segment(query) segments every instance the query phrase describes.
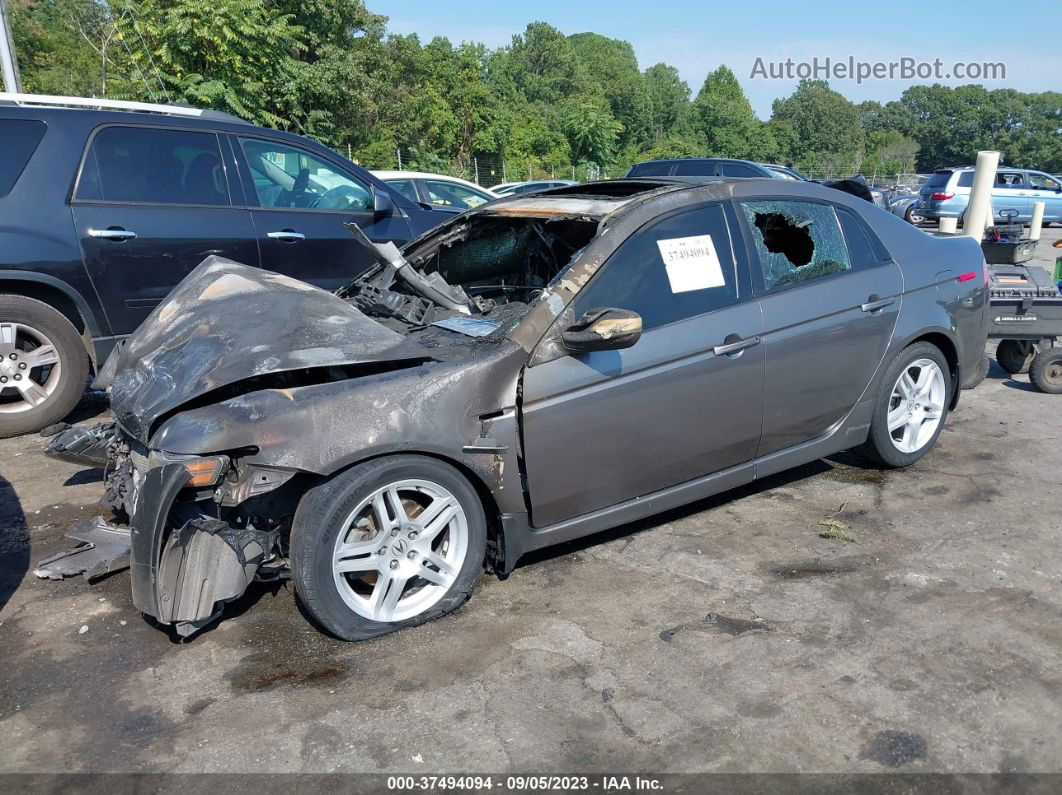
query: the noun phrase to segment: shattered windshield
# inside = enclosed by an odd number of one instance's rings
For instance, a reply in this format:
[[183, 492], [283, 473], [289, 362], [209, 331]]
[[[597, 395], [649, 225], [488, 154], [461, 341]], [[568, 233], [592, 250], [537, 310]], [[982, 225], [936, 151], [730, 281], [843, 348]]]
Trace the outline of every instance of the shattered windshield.
[[477, 337], [488, 326], [454, 321], [454, 316], [500, 318], [513, 321], [550, 285], [597, 233], [597, 220], [578, 218], [505, 217], [475, 214], [419, 244], [414, 250], [405, 252], [408, 260], [396, 250], [386, 253], [376, 244], [379, 266], [367, 272], [345, 293], [366, 314], [402, 320], [414, 326], [437, 325]]
[[834, 209], [830, 205], [801, 201], [767, 201], [739, 202], [750, 226], [762, 269], [765, 285], [769, 291], [816, 277], [850, 270], [851, 264]]

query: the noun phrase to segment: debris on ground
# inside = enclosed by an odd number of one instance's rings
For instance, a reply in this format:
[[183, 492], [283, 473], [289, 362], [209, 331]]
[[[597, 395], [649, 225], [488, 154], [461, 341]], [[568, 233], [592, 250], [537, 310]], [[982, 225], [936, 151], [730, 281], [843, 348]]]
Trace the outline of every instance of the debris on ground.
[[846, 524], [836, 519], [830, 518], [819, 522], [819, 525], [826, 528], [818, 533], [820, 538], [831, 540], [837, 540], [854, 543], [857, 540], [847, 532], [849, 528]]

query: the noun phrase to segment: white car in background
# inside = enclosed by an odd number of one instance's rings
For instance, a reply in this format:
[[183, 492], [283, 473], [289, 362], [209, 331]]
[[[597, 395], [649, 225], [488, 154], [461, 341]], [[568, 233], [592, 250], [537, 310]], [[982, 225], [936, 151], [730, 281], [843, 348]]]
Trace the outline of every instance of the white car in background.
[[466, 180], [455, 177], [431, 173], [408, 171], [387, 171], [379, 170], [371, 173], [410, 200], [421, 204], [430, 205], [434, 209], [458, 213], [475, 208], [498, 197], [493, 191]]
[[504, 183], [494, 186], [492, 189], [497, 196], [505, 196], [537, 192], [554, 188], [563, 187], [580, 184], [578, 181], [561, 179], [552, 179], [548, 180], [540, 180], [512, 183]]

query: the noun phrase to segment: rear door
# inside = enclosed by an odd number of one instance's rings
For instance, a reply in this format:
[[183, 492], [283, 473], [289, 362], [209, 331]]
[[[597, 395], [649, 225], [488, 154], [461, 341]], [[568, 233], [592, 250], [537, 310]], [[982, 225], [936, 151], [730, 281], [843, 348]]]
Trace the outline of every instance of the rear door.
[[379, 216], [374, 213], [374, 193], [370, 183], [339, 163], [307, 148], [264, 136], [232, 135], [232, 142], [239, 162], [257, 236], [263, 268], [333, 290], [347, 283], [374, 262], [370, 255], [352, 236], [344, 224], [353, 220], [373, 242], [395, 241], [399, 246], [411, 239], [408, 221], [396, 210]]
[[[1044, 220], [1050, 220], [1055, 221], [1062, 220], [1062, 184], [1057, 179], [1042, 172], [1028, 172], [1030, 195], [1030, 202], [1043, 201], [1045, 205], [1044, 210]], [[1030, 215], [1032, 210], [1030, 203]]]
[[764, 344], [766, 359], [763, 428], [758, 457], [822, 436], [850, 412], [870, 383], [892, 337], [900, 305], [902, 289], [901, 271], [853, 212], [823, 202], [767, 199], [737, 202], [748, 241], [764, 319]]
[[749, 461], [755, 453], [759, 438], [763, 401], [764, 346], [760, 344], [761, 314], [751, 292], [741, 247], [736, 259], [725, 216], [731, 209], [717, 203], [669, 215], [633, 234], [574, 299], [575, 318], [593, 308], [613, 307], [633, 310], [641, 315], [644, 333], [633, 347], [623, 350], [572, 354], [526, 369], [523, 380], [523, 437], [533, 525], [545, 526]]
[[178, 282], [211, 253], [256, 267], [259, 263], [255, 231], [248, 211], [232, 205], [244, 202], [221, 151], [222, 139], [212, 130], [112, 125], [99, 128], [89, 141], [71, 203], [71, 209], [86, 266], [116, 336], [132, 333]]
[[1027, 220], [1031, 218], [1031, 208], [1030, 189], [1025, 172], [1014, 170], [999, 170], [996, 177], [996, 181], [992, 194], [991, 201], [994, 216], [998, 218], [1003, 210], [1014, 209], [1018, 211], [1017, 220]]

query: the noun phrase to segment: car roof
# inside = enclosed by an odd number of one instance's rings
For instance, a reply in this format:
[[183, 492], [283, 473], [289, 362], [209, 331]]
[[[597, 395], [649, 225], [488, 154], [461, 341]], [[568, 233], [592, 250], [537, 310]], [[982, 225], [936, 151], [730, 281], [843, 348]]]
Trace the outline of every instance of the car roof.
[[229, 132], [242, 135], [267, 135], [272, 138], [304, 146], [308, 144], [320, 149], [328, 149], [324, 145], [307, 137], [284, 131], [255, 125], [223, 112], [205, 112], [197, 116], [178, 115], [161, 112], [150, 112], [42, 105], [22, 104], [0, 101], [0, 117], [39, 119], [58, 124], [75, 123], [87, 129], [107, 124], [172, 127]]

